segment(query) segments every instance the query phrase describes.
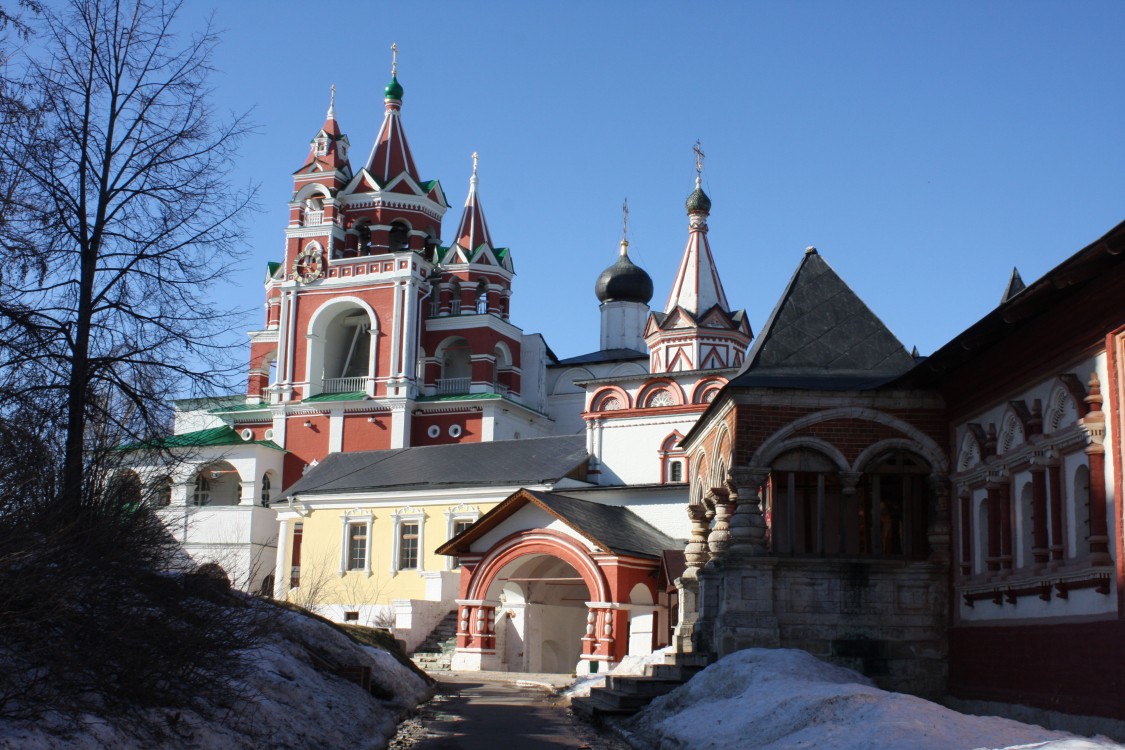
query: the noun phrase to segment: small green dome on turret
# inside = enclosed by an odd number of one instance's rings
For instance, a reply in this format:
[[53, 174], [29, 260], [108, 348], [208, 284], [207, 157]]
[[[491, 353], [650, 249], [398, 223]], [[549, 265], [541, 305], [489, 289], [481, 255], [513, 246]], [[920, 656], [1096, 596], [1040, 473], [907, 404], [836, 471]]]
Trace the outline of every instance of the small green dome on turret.
[[685, 205], [688, 213], [709, 213], [711, 206], [711, 200], [697, 183], [697, 186], [687, 199]]
[[397, 80], [397, 77], [392, 77], [391, 81], [385, 88], [385, 99], [402, 100], [403, 96], [403, 88]]

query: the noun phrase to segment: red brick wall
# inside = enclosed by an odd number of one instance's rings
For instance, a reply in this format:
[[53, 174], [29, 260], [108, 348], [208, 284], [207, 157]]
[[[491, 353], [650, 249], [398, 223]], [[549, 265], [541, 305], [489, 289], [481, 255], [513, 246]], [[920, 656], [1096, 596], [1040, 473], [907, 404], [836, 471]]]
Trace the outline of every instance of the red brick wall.
[[[391, 447], [390, 443], [391, 413], [375, 414], [345, 414], [343, 418], [342, 451], [352, 451], [384, 450]], [[374, 416], [374, 423], [368, 420]]]
[[[411, 445], [415, 446], [478, 442], [481, 442], [481, 426], [482, 418], [479, 412], [467, 413], [463, 412], [450, 414], [423, 414], [414, 416], [411, 429], [412, 434]], [[456, 438], [451, 437], [448, 431], [450, 426], [455, 424], [460, 425], [462, 429], [461, 435]], [[428, 427], [436, 424], [440, 429], [440, 434], [435, 438], [430, 438], [427, 433]]]
[[[305, 465], [315, 459], [319, 460], [328, 454], [329, 422], [328, 415], [298, 415], [287, 417], [285, 447], [287, 451], [284, 464], [284, 485], [287, 487], [300, 478]], [[303, 426], [306, 421], [311, 422], [311, 427]]]
[[1125, 720], [1125, 636], [1125, 623], [1118, 621], [1105, 622], [952, 628], [949, 632], [950, 666], [950, 693], [957, 698], [1015, 703], [1073, 714], [1101, 716]]
[[[751, 464], [754, 452], [768, 438], [795, 420], [812, 413], [838, 408], [834, 406], [816, 408], [764, 405], [737, 406], [736, 436], [736, 465]], [[816, 423], [795, 433], [794, 436], [813, 436], [831, 443], [851, 462], [867, 447], [879, 441], [891, 438], [906, 438], [905, 434], [892, 427], [861, 418], [848, 418]], [[948, 427], [943, 411], [935, 409], [881, 409], [869, 406], [858, 399], [855, 407], [870, 408], [906, 422], [925, 434], [944, 449], [948, 443]]]

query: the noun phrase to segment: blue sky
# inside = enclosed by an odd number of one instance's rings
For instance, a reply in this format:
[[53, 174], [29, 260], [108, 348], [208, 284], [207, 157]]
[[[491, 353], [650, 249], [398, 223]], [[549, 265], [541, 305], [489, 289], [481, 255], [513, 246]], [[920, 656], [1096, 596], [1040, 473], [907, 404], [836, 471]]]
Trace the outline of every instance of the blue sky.
[[[246, 326], [259, 327], [263, 267], [281, 257], [291, 180], [324, 116], [330, 84], [337, 85], [337, 114], [358, 159], [366, 156], [380, 123], [392, 41], [399, 46], [399, 80], [405, 88], [403, 122], [422, 177], [440, 179], [452, 206], [442, 229], [448, 243], [467, 190], [473, 150], [480, 153], [480, 193], [495, 243], [511, 247], [517, 271], [512, 320], [527, 332], [542, 332], [559, 357], [597, 349], [598, 312], [592, 284], [614, 259], [620, 234], [622, 198], [630, 200], [630, 256], [655, 279], [653, 307], [662, 309], [688, 233], [683, 201], [694, 185], [693, 143], [701, 138], [706, 155], [703, 185], [713, 200], [710, 244], [732, 305], [746, 309], [756, 332], [761, 327], [808, 245], [813, 245], [907, 346], [929, 353], [997, 305], [1013, 265], [1029, 283], [1125, 218], [1125, 3], [1119, 2], [472, 2], [299, 2], [241, 0], [216, 7], [215, 20], [223, 32], [214, 85], [220, 109], [252, 109], [260, 130], [242, 147], [237, 179], [260, 183], [262, 212], [248, 219], [250, 254], [243, 270], [229, 274], [234, 298], [253, 309]], [[185, 25], [196, 24], [210, 4], [189, 0]]]

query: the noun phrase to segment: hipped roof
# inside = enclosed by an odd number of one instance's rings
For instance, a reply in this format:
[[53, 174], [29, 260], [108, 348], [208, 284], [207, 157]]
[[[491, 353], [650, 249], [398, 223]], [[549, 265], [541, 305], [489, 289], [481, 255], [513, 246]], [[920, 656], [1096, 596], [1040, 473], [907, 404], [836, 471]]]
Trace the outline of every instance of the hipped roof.
[[904, 346], [815, 250], [809, 248], [748, 355], [743, 371], [730, 382], [731, 387], [779, 387], [833, 390], [875, 387], [910, 370], [915, 362]]

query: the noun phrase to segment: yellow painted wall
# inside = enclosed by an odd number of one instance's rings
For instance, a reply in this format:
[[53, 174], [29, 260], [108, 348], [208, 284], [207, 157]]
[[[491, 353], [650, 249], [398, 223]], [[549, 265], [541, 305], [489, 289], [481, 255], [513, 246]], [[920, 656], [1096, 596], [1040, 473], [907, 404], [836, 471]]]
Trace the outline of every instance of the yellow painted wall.
[[[396, 542], [394, 512], [406, 506], [387, 506], [369, 507], [314, 509], [308, 516], [289, 522], [287, 553], [291, 558], [293, 547], [293, 526], [298, 522], [303, 524], [300, 579], [300, 587], [289, 591], [288, 598], [305, 606], [329, 605], [388, 604], [395, 599], [425, 599], [426, 584], [421, 572], [448, 571], [447, 557], [433, 551], [448, 540], [448, 511], [461, 506], [460, 501], [443, 504], [409, 506], [425, 513], [419, 568], [391, 572], [393, 547]], [[346, 513], [351, 521], [358, 522], [370, 513], [374, 517], [369, 545], [372, 559], [370, 576], [363, 570], [346, 571], [341, 577], [342, 516]], [[484, 514], [496, 506], [497, 502], [474, 502], [470, 505]]]

